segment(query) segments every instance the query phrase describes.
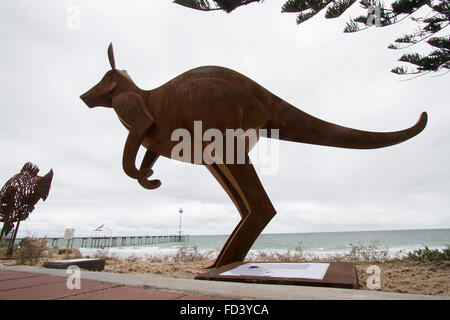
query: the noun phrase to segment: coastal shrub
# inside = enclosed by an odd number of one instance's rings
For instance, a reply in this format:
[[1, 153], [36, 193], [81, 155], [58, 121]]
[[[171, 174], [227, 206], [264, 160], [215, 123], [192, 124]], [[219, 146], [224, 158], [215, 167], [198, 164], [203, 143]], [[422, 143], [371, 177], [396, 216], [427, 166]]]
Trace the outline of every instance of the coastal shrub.
[[263, 262], [275, 262], [284, 263], [303, 262], [312, 260], [318, 258], [311, 254], [304, 252], [302, 242], [299, 242], [293, 251], [289, 250], [285, 252], [278, 252], [258, 251], [252, 254], [252, 260]]
[[69, 248], [66, 255], [66, 248], [59, 248], [58, 251], [58, 255], [63, 255], [65, 259], [75, 259], [82, 258], [83, 256], [80, 250], [75, 248]]
[[450, 245], [446, 245], [446, 247], [440, 250], [438, 249], [430, 249], [426, 246], [422, 249], [416, 249], [411, 252], [409, 252], [407, 256], [400, 260], [409, 261], [418, 261], [422, 262], [431, 261], [450, 261]]
[[194, 262], [210, 260], [211, 257], [210, 257], [213, 251], [209, 251], [205, 253], [201, 253], [196, 246], [192, 247], [180, 247], [176, 253], [172, 258], [173, 262]]
[[[94, 258], [109, 260], [120, 260], [119, 256], [115, 253], [109, 253], [109, 248], [103, 247], [102, 248], [97, 250], [93, 255]], [[90, 256], [85, 256], [88, 257]], [[81, 252], [80, 253], [81, 255]]]
[[145, 257], [145, 261], [149, 263], [154, 263], [167, 262], [171, 260], [171, 259], [170, 255], [164, 254], [166, 255], [147, 255], [146, 253]]
[[125, 259], [128, 262], [139, 262], [143, 260], [142, 258], [134, 254], [131, 255]]
[[110, 258], [109, 255], [109, 248], [104, 247], [100, 249], [99, 249], [94, 253], [94, 257], [97, 258], [101, 259], [105, 259], [105, 260]]
[[290, 249], [285, 252], [277, 252], [259, 251], [252, 254], [251, 259], [252, 261], [265, 262], [276, 262], [280, 263], [297, 262], [331, 262], [329, 261], [338, 262], [358, 262], [379, 263], [389, 261], [389, 253], [387, 248], [379, 248], [373, 244], [367, 246], [350, 244], [350, 249], [348, 252], [324, 255], [319, 255], [304, 251], [301, 241], [292, 252]]
[[42, 240], [32, 237], [25, 238], [19, 243], [18, 248], [15, 252], [15, 258], [17, 264], [22, 264], [35, 265], [39, 262], [39, 258], [43, 256], [48, 249], [47, 243], [46, 239]]
[[379, 248], [373, 244], [367, 246], [350, 244], [351, 248], [349, 252], [344, 254], [340, 257], [341, 261], [346, 261], [376, 263], [386, 262], [389, 258], [389, 253], [388, 248]]
[[197, 262], [211, 260], [213, 256], [214, 251], [209, 251], [205, 253], [200, 252], [196, 246], [190, 247], [185, 246], [179, 248], [176, 253], [172, 254], [145, 255], [145, 261], [148, 263], [153, 263], [176, 262]]
[[288, 250], [285, 252], [273, 252], [259, 251], [254, 254], [251, 260], [255, 260], [261, 262], [276, 262], [283, 263], [302, 262], [310, 260], [302, 253], [296, 252], [298, 251], [292, 251]]
[[7, 252], [8, 248], [6, 247], [0, 247], [0, 259], [2, 259], [6, 257], [7, 256]]

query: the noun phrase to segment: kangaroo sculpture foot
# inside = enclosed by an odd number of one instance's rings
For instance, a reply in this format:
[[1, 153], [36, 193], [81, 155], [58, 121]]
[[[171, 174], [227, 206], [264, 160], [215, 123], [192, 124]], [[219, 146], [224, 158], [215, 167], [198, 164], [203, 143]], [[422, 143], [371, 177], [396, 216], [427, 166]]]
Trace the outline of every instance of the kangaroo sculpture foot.
[[[159, 156], [173, 158], [173, 151], [179, 142], [172, 139], [175, 131], [182, 128], [189, 133], [189, 142], [193, 149], [200, 148], [201, 155], [209, 146], [195, 139], [196, 122], [201, 122], [203, 131], [214, 130], [225, 136], [228, 129], [235, 129], [237, 139], [245, 140], [246, 130], [276, 129], [280, 140], [336, 147], [358, 149], [372, 149], [385, 147], [397, 144], [407, 140], [418, 134], [425, 128], [427, 121], [427, 114], [423, 112], [418, 122], [410, 128], [394, 132], [370, 132], [344, 127], [318, 119], [298, 109], [275, 95], [252, 80], [237, 72], [226, 68], [214, 66], [206, 66], [193, 69], [182, 74], [153, 90], [142, 90], [136, 86], [126, 71], [116, 69], [112, 44], [108, 48], [108, 56], [111, 68], [99, 83], [79, 97], [90, 107], [101, 106], [114, 109], [119, 119], [129, 132], [125, 145], [122, 162], [125, 173], [147, 189], [154, 189], [161, 186], [160, 180], [147, 180], [153, 173], [152, 167]], [[227, 193], [241, 215], [241, 219], [226, 242], [212, 267], [219, 267], [229, 263], [243, 260], [257, 238], [276, 213], [248, 157], [248, 153], [254, 145], [249, 143], [245, 148], [245, 163], [229, 163], [226, 152], [209, 159], [196, 159], [190, 155], [175, 159], [191, 163], [204, 165], [211, 173]], [[136, 157], [141, 145], [147, 150], [139, 170], [135, 165]]]

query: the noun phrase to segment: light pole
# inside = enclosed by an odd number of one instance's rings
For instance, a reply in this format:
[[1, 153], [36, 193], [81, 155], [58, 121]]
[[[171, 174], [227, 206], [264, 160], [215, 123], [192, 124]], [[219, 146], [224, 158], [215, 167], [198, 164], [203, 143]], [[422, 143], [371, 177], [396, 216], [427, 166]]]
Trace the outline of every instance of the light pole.
[[181, 233], [182, 233], [181, 229], [182, 221], [182, 216], [183, 210], [181, 207], [179, 210], [180, 217], [179, 230], [179, 239], [181, 242]]

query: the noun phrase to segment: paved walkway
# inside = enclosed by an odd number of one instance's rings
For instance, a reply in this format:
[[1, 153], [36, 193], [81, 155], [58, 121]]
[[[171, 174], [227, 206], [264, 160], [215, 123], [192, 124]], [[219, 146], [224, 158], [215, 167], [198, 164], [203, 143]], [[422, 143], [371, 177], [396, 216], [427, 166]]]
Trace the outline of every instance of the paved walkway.
[[139, 288], [104, 282], [85, 280], [80, 280], [80, 289], [68, 289], [67, 284], [67, 278], [33, 273], [0, 270], [0, 300], [52, 300], [56, 299], [67, 300], [186, 300], [207, 300], [216, 298], [206, 296], [196, 295], [192, 295], [180, 292]]

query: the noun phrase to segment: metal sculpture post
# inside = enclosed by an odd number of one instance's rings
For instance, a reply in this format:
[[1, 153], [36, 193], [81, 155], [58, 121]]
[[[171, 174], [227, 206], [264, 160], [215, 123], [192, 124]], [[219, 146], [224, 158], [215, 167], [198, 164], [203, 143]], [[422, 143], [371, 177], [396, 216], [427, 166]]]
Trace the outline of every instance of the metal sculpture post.
[[179, 210], [180, 217], [179, 228], [179, 240], [181, 241], [182, 230], [181, 225], [182, 227], [182, 216], [183, 210], [181, 207]]
[[[153, 90], [143, 90], [137, 87], [126, 71], [116, 68], [112, 44], [108, 49], [108, 56], [111, 68], [99, 83], [80, 97], [89, 108], [100, 106], [113, 108], [122, 123], [129, 131], [124, 150], [122, 163], [125, 173], [147, 189], [160, 188], [161, 180], [147, 180], [153, 173], [152, 167], [160, 155], [190, 163], [204, 165], [228, 194], [240, 213], [241, 219], [223, 247], [212, 267], [217, 267], [237, 261], [242, 261], [259, 235], [276, 213], [275, 209], [266, 193], [248, 156], [248, 152], [256, 144], [259, 134], [253, 142], [246, 143], [248, 130], [277, 130], [279, 140], [354, 149], [370, 149], [386, 147], [402, 142], [420, 133], [427, 124], [427, 113], [423, 112], [417, 124], [405, 130], [385, 133], [363, 131], [344, 127], [318, 119], [298, 109], [240, 73], [223, 67], [207, 66], [193, 69], [182, 74]], [[226, 137], [229, 129], [234, 132], [232, 148], [212, 153], [205, 134], [214, 132], [214, 137]], [[182, 149], [182, 154], [176, 152], [179, 142], [173, 139], [180, 130], [188, 135], [182, 135], [189, 143], [189, 148]], [[142, 145], [147, 151], [138, 170], [135, 165], [137, 152]], [[244, 141], [245, 148], [239, 149], [233, 141]], [[197, 131], [200, 122], [200, 139]]]
[[19, 173], [10, 178], [0, 191], [0, 222], [4, 223], [0, 235], [0, 242], [11, 231], [16, 223], [14, 232], [9, 242], [9, 253], [12, 254], [13, 246], [19, 228], [20, 222], [28, 218], [29, 214], [33, 211], [36, 204], [41, 198], [44, 202], [47, 199], [50, 189], [53, 176], [53, 170], [51, 170], [44, 176], [38, 176], [39, 168], [30, 162], [27, 162]]

